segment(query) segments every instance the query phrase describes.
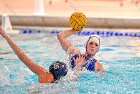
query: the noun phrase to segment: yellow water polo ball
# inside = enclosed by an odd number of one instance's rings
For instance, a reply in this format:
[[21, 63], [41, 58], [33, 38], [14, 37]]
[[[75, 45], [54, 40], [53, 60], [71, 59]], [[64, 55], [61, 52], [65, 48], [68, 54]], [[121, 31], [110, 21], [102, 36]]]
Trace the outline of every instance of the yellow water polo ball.
[[87, 19], [85, 15], [81, 12], [75, 12], [70, 16], [69, 21], [69, 23], [71, 27], [75, 30], [79, 30], [78, 31], [83, 29], [84, 25], [85, 27], [87, 23]]

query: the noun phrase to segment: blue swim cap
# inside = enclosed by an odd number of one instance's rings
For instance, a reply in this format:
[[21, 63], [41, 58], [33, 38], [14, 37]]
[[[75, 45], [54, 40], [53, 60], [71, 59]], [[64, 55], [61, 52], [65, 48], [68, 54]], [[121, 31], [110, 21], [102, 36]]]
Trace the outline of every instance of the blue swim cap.
[[68, 69], [67, 71], [67, 66], [64, 62], [58, 61], [56, 61], [52, 63], [49, 68], [49, 72], [53, 74], [54, 78], [54, 81], [58, 80], [62, 77], [64, 77], [67, 73]]

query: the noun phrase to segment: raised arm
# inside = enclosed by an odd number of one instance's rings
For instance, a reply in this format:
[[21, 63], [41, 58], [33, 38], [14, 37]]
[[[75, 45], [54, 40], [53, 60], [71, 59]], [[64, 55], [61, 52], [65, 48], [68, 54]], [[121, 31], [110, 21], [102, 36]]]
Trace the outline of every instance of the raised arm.
[[49, 75], [49, 73], [42, 67], [33, 62], [22, 50], [23, 49], [21, 49], [12, 41], [8, 35], [6, 35], [6, 34], [0, 26], [0, 33], [7, 41], [11, 47], [18, 57], [31, 71], [35, 73], [39, 76], [39, 81], [42, 82], [40, 81], [42, 78], [42, 76], [47, 75]]
[[57, 37], [62, 47], [66, 52], [68, 48], [72, 46], [72, 45], [69, 40], [65, 39], [69, 36], [70, 36], [76, 32], [73, 30], [66, 30], [57, 34]]
[[[71, 43], [67, 38], [68, 37], [75, 33], [75, 32], [79, 32], [77, 31], [72, 29], [70, 30], [66, 30], [57, 34], [57, 37], [63, 49], [67, 52], [68, 48], [73, 47]], [[79, 50], [77, 49], [73, 49], [74, 51], [74, 53], [79, 53]]]

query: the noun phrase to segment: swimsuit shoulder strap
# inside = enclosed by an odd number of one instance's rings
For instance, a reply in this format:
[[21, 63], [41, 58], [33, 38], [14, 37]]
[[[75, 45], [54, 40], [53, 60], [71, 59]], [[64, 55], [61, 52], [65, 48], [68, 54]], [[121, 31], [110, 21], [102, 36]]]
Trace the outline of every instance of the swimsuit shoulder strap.
[[86, 60], [87, 62], [84, 66], [87, 70], [92, 71], [94, 71], [95, 67], [95, 64], [97, 60], [95, 59], [91, 60]]

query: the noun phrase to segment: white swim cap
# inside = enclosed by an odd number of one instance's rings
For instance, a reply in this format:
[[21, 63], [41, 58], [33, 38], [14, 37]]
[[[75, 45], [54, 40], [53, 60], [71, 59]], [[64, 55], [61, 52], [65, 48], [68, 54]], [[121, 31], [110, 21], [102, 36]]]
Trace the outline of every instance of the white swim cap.
[[98, 44], [99, 46], [100, 44], [100, 37], [97, 35], [93, 35], [91, 36], [90, 36], [87, 42], [88, 43], [90, 42], [94, 42]]
[[87, 44], [90, 42], [94, 42], [98, 44], [100, 47], [100, 37], [97, 35], [91, 35], [87, 41], [86, 46], [86, 50], [87, 48]]

